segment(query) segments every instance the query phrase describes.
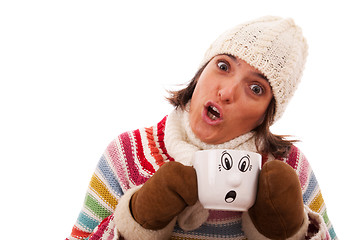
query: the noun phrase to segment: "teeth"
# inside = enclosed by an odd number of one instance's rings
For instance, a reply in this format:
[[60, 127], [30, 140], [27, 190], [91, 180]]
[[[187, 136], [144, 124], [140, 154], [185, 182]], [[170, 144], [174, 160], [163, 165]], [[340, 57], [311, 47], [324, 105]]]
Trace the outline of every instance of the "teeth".
[[210, 119], [215, 120], [219, 118], [220, 116], [220, 112], [217, 108], [213, 106], [209, 106], [208, 109], [207, 115]]
[[217, 117], [209, 112], [208, 111], [207, 115], [210, 119], [215, 120], [217, 119]]
[[212, 110], [213, 111], [220, 116], [220, 111], [214, 106], [210, 106], [210, 107]]

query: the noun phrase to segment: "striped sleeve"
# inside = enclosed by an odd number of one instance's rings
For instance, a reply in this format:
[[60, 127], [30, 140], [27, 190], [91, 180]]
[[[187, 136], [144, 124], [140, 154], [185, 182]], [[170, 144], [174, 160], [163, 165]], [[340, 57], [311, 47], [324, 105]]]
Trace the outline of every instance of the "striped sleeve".
[[283, 160], [295, 169], [298, 175], [302, 189], [303, 199], [304, 204], [308, 206], [312, 211], [320, 214], [324, 220], [327, 227], [328, 233], [330, 239], [334, 240], [338, 239], [335, 232], [331, 222], [328, 216], [326, 206], [323, 198], [321, 192], [318, 182], [312, 169], [308, 161], [305, 156], [297, 147], [293, 146], [288, 158]]
[[69, 240], [87, 239], [96, 227], [106, 218], [113, 213], [117, 204], [119, 197], [123, 195], [123, 191], [112, 168], [107, 160], [107, 156], [109, 153], [109, 147], [102, 156], [90, 181], [86, 194], [83, 206], [76, 222], [72, 230]]
[[168, 155], [163, 143], [165, 122], [166, 117], [153, 127], [140, 129], [123, 133], [110, 143], [100, 159], [91, 180], [87, 190], [83, 206], [76, 222], [72, 230], [71, 236], [67, 239], [72, 240], [88, 239], [97, 227], [107, 219], [112, 222], [111, 216], [114, 212], [120, 198], [128, 190], [136, 186], [144, 184], [164, 162], [173, 160]]

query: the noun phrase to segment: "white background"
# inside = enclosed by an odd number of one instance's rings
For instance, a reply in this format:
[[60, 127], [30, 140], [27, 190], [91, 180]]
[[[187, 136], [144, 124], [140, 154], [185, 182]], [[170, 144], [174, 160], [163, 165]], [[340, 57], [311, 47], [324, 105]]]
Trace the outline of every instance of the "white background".
[[265, 15], [275, 15], [294, 18], [297, 24], [301, 26], [310, 46], [308, 59], [301, 85], [283, 117], [272, 129], [274, 133], [294, 135], [302, 141], [299, 145], [311, 163], [320, 184], [328, 209], [328, 214], [340, 239], [355, 239], [358, 232], [357, 218], [360, 214], [358, 205], [359, 159], [360, 114], [358, 105], [360, 92], [359, 65], [360, 47], [359, 26], [360, 18], [356, 1], [313, 1], [238, 1], [95, 1], [91, 0], [31, 1], [5, 0], [0, 2], [0, 145], [1, 221], [1, 239], [63, 239], [68, 236], [80, 210], [88, 183], [99, 158], [109, 142], [121, 132], [155, 124], [173, 108], [165, 101], [166, 89], [176, 89], [176, 85], [188, 82], [196, 71], [205, 51], [213, 40], [225, 30], [239, 23]]

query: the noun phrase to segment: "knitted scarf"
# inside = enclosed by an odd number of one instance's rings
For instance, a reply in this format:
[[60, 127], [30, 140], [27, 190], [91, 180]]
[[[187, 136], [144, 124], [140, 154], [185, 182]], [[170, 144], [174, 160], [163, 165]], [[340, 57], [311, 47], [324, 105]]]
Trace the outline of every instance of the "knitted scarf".
[[[195, 151], [204, 149], [221, 148], [256, 151], [254, 133], [251, 132], [236, 138], [226, 143], [218, 145], [211, 145], [201, 142], [193, 133], [189, 125], [188, 115], [186, 111], [176, 110], [152, 127], [138, 129], [120, 134], [115, 140], [110, 143], [101, 158], [94, 173], [87, 191], [83, 207], [68, 239], [72, 240], [85, 239], [116, 239], [119, 235], [114, 223], [114, 211], [122, 204], [129, 213], [128, 204], [125, 200], [155, 173], [159, 167], [167, 161], [178, 161], [186, 165], [192, 165], [192, 156]], [[173, 223], [171, 239], [246, 239], [242, 225], [242, 213], [238, 212], [205, 210], [198, 205], [194, 207], [186, 209]], [[337, 239], [336, 235], [328, 218], [322, 196], [315, 177], [305, 157], [297, 148], [293, 147], [289, 157], [282, 160], [294, 168], [299, 177], [303, 193], [304, 204], [312, 210], [313, 221], [318, 222], [315, 217], [319, 217], [325, 220], [325, 230], [319, 239]], [[131, 236], [137, 232], [130, 223], [132, 214], [128, 213], [121, 216], [125, 223], [123, 227], [127, 229]], [[315, 229], [324, 228], [315, 224]], [[144, 236], [140, 239], [151, 239]]]
[[231, 149], [244, 150], [256, 152], [256, 149], [254, 137], [254, 132], [250, 132], [224, 143], [215, 145], [205, 143], [196, 137], [192, 130], [191, 130], [188, 111], [175, 110], [168, 116], [167, 125], [165, 129], [165, 143], [168, 153], [177, 161], [183, 163], [181, 164], [192, 166], [193, 164], [193, 156], [195, 152], [200, 150], [215, 149]]

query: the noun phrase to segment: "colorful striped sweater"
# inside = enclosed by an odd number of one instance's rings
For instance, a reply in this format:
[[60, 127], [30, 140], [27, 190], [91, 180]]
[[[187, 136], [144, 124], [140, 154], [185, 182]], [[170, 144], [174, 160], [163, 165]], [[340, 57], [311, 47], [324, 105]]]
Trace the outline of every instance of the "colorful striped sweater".
[[[167, 126], [167, 116], [154, 126], [123, 133], [110, 143], [102, 156], [92, 177], [85, 198], [84, 204], [68, 240], [90, 239], [122, 239], [115, 227], [113, 214], [120, 199], [127, 191], [143, 184], [156, 172], [161, 165], [168, 161], [178, 161], [170, 155], [164, 140]], [[207, 220], [197, 229], [190, 231], [183, 230], [177, 223], [174, 228], [171, 239], [247, 239], [243, 231], [241, 212], [220, 211], [210, 210]], [[302, 189], [304, 205], [308, 206], [314, 213], [320, 214], [326, 224], [326, 237], [321, 239], [337, 239], [332, 225], [328, 217], [323, 198], [315, 176], [307, 160], [303, 154], [297, 147], [293, 146], [288, 158], [280, 159], [295, 169], [299, 177]]]

